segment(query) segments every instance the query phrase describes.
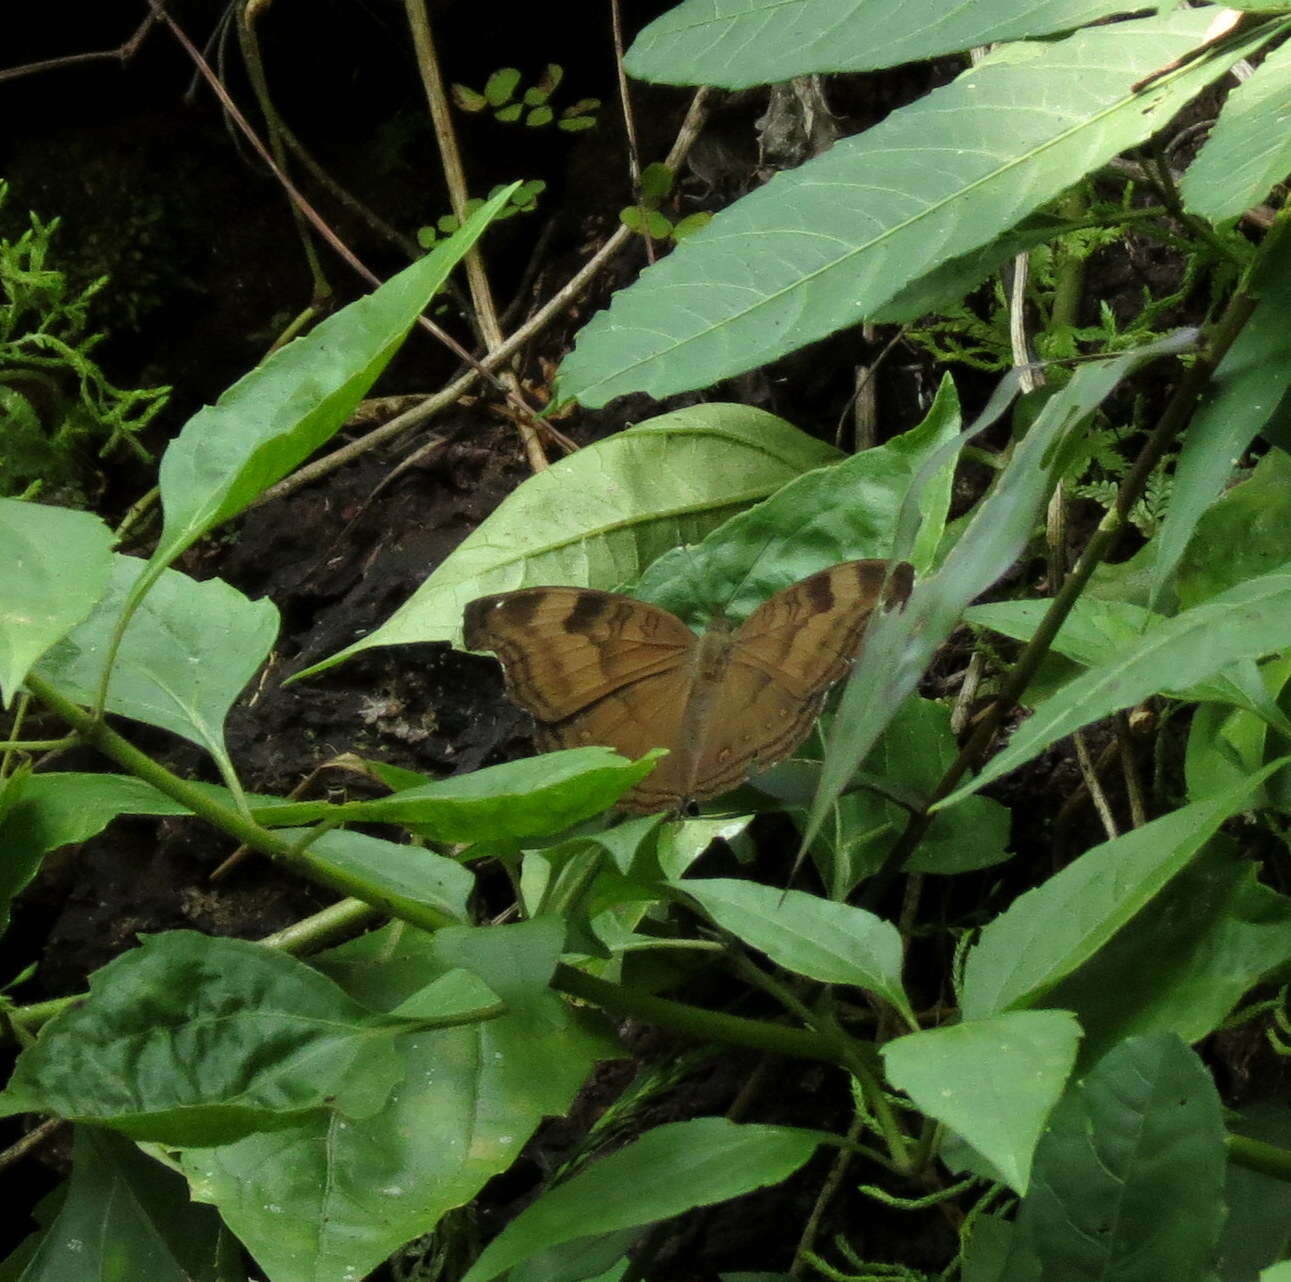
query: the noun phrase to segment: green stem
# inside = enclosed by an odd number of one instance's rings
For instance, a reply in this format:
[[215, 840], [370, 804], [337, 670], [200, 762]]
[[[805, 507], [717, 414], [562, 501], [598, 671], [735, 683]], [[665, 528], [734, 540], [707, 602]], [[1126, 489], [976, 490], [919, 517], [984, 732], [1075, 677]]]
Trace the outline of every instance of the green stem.
[[1259, 299], [1250, 286], [1262, 262], [1287, 238], [1286, 221], [1270, 234], [1218, 322], [1210, 329], [1193, 363], [1186, 371], [1162, 415], [1119, 488], [1117, 500], [1104, 517], [1063, 584], [1050, 603], [1041, 623], [1004, 680], [991, 706], [932, 793], [924, 810], [913, 815], [873, 880], [870, 900], [876, 898], [918, 845], [932, 821], [931, 807], [950, 793], [972, 766], [984, 757], [1004, 717], [1027, 688], [1060, 629], [1096, 569], [1112, 550], [1124, 529], [1129, 511], [1142, 493], [1155, 467], [1191, 418], [1216, 369], [1252, 315]]
[[[27, 677], [30, 692], [49, 706], [80, 733], [85, 741], [141, 779], [247, 845], [307, 879], [364, 902], [369, 913], [373, 910], [431, 932], [456, 921], [434, 906], [401, 899], [396, 902], [362, 876], [332, 865], [260, 825], [166, 769], [38, 676]], [[682, 1034], [758, 1049], [787, 1056], [833, 1063], [848, 1067], [857, 1056], [869, 1056], [864, 1062], [878, 1065], [873, 1046], [840, 1036], [833, 1037], [703, 1009], [618, 986], [561, 964], [552, 983], [556, 989], [615, 1012], [635, 1015]], [[9, 1013], [27, 1027], [35, 1026], [34, 1007]], [[340, 916], [365, 916], [363, 908], [335, 905], [332, 911]], [[58, 1005], [41, 1018], [57, 1013]], [[61, 999], [64, 1005], [78, 998]]]
[[1284, 1149], [1262, 1141], [1239, 1135], [1230, 1134], [1227, 1139], [1229, 1157], [1235, 1164], [1282, 1181], [1291, 1183], [1291, 1150]]

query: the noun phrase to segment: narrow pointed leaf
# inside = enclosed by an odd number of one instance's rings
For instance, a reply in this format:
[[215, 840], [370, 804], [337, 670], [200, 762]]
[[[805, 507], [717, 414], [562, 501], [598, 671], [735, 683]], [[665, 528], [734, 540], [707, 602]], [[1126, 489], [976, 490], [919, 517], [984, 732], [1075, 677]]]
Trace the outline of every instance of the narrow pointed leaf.
[[624, 58], [629, 74], [644, 80], [673, 84], [706, 84], [732, 89], [779, 82], [801, 75], [882, 68], [995, 43], [1063, 31], [1134, 9], [1129, 0], [996, 0], [991, 4], [928, 6], [904, 0], [686, 0], [643, 29]]
[[986, 926], [966, 962], [961, 1004], [965, 1019], [976, 1019], [1038, 1003], [1059, 981], [1089, 960], [1140, 912], [1197, 855], [1227, 818], [1247, 807], [1260, 782], [1280, 766], [1279, 761], [1223, 793], [1182, 808], [1091, 849], [1036, 888], [1024, 894]]
[[627, 392], [643, 391], [657, 398], [711, 383], [757, 366], [873, 314], [918, 278], [995, 240], [1082, 175], [1161, 128], [1181, 106], [1258, 42], [1189, 60], [1136, 91], [1135, 83], [1185, 54], [1201, 40], [1213, 14], [1206, 8], [1093, 28], [1056, 43], [1006, 46], [956, 80], [793, 171], [782, 174], [720, 214], [644, 274], [583, 330], [559, 377], [560, 393], [595, 407]]
[[663, 1220], [693, 1207], [724, 1201], [764, 1185], [778, 1183], [805, 1164], [823, 1138], [816, 1132], [785, 1127], [737, 1124], [716, 1116], [658, 1126], [627, 1147], [599, 1161], [539, 1197], [493, 1240], [465, 1276], [462, 1282], [487, 1282], [539, 1251], [566, 1242]]
[[1255, 658], [1285, 646], [1291, 633], [1291, 566], [1249, 580], [1158, 625], [1114, 661], [1089, 670], [1039, 706], [1011, 739], [1006, 749], [989, 761], [976, 778], [938, 804], [941, 809], [1025, 763], [1053, 743], [1081, 727], [1137, 703], [1165, 687], [1176, 688], [1202, 681], [1241, 660]]
[[454, 236], [375, 290], [268, 357], [263, 364], [231, 386], [216, 403], [197, 412], [165, 452], [158, 479], [166, 523], [152, 564], [168, 564], [210, 528], [232, 517], [329, 439], [341, 426], [387, 364], [424, 307], [510, 198], [514, 184], [487, 201]]
[[674, 888], [693, 897], [718, 925], [787, 969], [825, 983], [848, 984], [877, 993], [914, 1021], [901, 981], [903, 950], [897, 927], [862, 908], [828, 900], [812, 894], [736, 879], [698, 879], [673, 882]]
[[1291, 169], [1291, 138], [1287, 126], [1291, 116], [1291, 47], [1284, 45], [1270, 53], [1248, 79], [1231, 90], [1212, 132], [1179, 184], [1188, 208], [1216, 222], [1235, 217], [1262, 201]]

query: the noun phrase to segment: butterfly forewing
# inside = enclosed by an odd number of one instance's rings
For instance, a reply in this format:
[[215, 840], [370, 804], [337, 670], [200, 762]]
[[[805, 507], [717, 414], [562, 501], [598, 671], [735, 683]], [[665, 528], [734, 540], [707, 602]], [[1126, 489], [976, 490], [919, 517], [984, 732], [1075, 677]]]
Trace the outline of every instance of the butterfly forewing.
[[508, 689], [515, 701], [544, 723], [558, 722], [637, 681], [683, 666], [698, 638], [680, 620], [665, 610], [613, 593], [570, 587], [537, 587], [480, 598], [466, 606], [464, 636], [467, 648], [493, 650], [503, 662]]
[[818, 715], [827, 690], [847, 672], [858, 651], [863, 632], [888, 577], [890, 599], [903, 601], [910, 588], [910, 566], [898, 564], [888, 576], [888, 562], [870, 560], [841, 563], [797, 582], [764, 602], [734, 634], [730, 659], [717, 693], [694, 772], [691, 794], [700, 799], [715, 796], [785, 758], [804, 739]]

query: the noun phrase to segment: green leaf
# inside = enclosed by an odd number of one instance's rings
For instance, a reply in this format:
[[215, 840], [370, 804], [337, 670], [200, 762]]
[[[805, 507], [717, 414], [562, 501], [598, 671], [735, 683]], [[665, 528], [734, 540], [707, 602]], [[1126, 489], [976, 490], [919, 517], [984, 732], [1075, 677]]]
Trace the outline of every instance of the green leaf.
[[511, 99], [521, 79], [521, 71], [512, 67], [504, 67], [494, 72], [489, 76], [484, 89], [484, 94], [489, 106], [500, 107]]
[[626, 54], [625, 67], [633, 77], [659, 83], [709, 85], [732, 89], [779, 82], [802, 75], [884, 68], [1005, 41], [1052, 34], [1126, 12], [1124, 0], [1006, 0], [933, 9], [899, 0], [777, 0], [686, 0], [645, 27]]
[[164, 1166], [139, 1152], [136, 1146], [108, 1132], [87, 1126], [75, 1130], [71, 1176], [63, 1206], [41, 1239], [27, 1265], [16, 1276], [16, 1282], [127, 1282], [144, 1278], [151, 1282], [224, 1282], [228, 1275], [219, 1269], [221, 1224], [208, 1208], [193, 1205], [182, 1180]]
[[711, 221], [713, 215], [707, 211], [698, 211], [679, 220], [673, 227], [672, 233], [674, 241], [680, 241], [702, 229]]
[[[278, 635], [279, 612], [267, 598], [254, 602], [218, 578], [199, 582], [177, 571], [164, 571], [128, 624], [113, 668], [106, 701], [107, 710], [171, 731], [205, 748], [218, 763], [227, 764], [223, 727], [229, 708], [260, 667]], [[94, 702], [110, 640], [126, 602], [147, 567], [140, 559], [116, 555], [109, 588], [88, 619], [46, 658], [39, 671], [69, 697], [86, 705]]]
[[[845, 689], [829, 739], [819, 787], [804, 831], [803, 846], [809, 846], [854, 772], [919, 681], [936, 652], [958, 624], [966, 607], [1011, 567], [1027, 543], [1063, 465], [1063, 450], [1082, 423], [1123, 378], [1148, 360], [1179, 350], [1187, 338], [1176, 335], [1122, 356], [1080, 367], [1066, 386], [1049, 399], [938, 570], [917, 582], [903, 610], [877, 612], [867, 627], [864, 647]], [[941, 448], [948, 462], [956, 456], [964, 441], [996, 420], [1008, 406], [1018, 379], [1007, 375], [979, 418], [959, 439]], [[895, 554], [918, 543], [903, 516]], [[910, 502], [916, 513], [924, 492], [911, 491]], [[939, 456], [926, 466], [935, 469], [943, 465]]]
[[431, 839], [448, 842], [480, 842], [500, 844], [555, 834], [604, 810], [649, 773], [661, 754], [654, 752], [634, 763], [605, 748], [589, 747], [549, 753], [402, 790], [382, 799], [347, 804], [340, 808], [348, 818], [403, 824]]
[[461, 110], [468, 113], [477, 113], [483, 110], [489, 105], [488, 100], [484, 95], [460, 83], [453, 83], [450, 87], [450, 93], [455, 104]]
[[1182, 12], [1094, 28], [1055, 43], [1005, 46], [948, 86], [888, 115], [883, 122], [750, 193], [652, 267], [583, 330], [558, 379], [559, 394], [596, 407], [633, 390], [662, 397], [752, 369], [876, 312], [914, 281], [996, 239], [1087, 172], [1150, 136], [1206, 84], [1258, 44], [1258, 40], [1185, 61], [1137, 91], [1134, 84], [1197, 46], [1212, 19], [1208, 10]]
[[368, 647], [445, 639], [460, 645], [463, 608], [477, 596], [531, 585], [569, 583], [610, 589], [637, 576], [643, 567], [680, 542], [695, 541], [733, 513], [762, 499], [801, 472], [839, 458], [839, 453], [770, 414], [745, 405], [703, 404], [657, 417], [581, 450], [526, 480], [471, 533], [388, 621], [357, 643], [305, 671], [312, 674]]
[[785, 1127], [735, 1124], [723, 1118], [709, 1117], [655, 1127], [640, 1139], [542, 1194], [492, 1241], [465, 1276], [462, 1282], [487, 1282], [541, 1250], [578, 1239], [653, 1223], [694, 1207], [719, 1202], [787, 1178], [811, 1157], [823, 1136], [815, 1132]]
[[4, 587], [0, 597], [0, 693], [6, 708], [36, 660], [87, 617], [106, 589], [111, 568], [112, 533], [100, 519], [88, 513], [0, 497], [0, 562], [5, 568]]
[[1188, 805], [1087, 851], [1041, 885], [1023, 894], [986, 926], [965, 964], [961, 1009], [965, 1019], [981, 1019], [1011, 1009], [1039, 1004], [1057, 983], [1092, 958], [1186, 867], [1229, 817], [1246, 808], [1255, 789], [1272, 772], [1270, 767], [1216, 796]]
[[1177, 586], [1180, 604], [1186, 608], [1201, 604], [1230, 588], [1291, 563], [1291, 457], [1279, 449], [1271, 449], [1247, 479], [1228, 489], [1200, 518], [1187, 549], [1179, 563]]
[[868, 911], [797, 890], [785, 890], [755, 882], [732, 879], [698, 879], [671, 882], [676, 889], [694, 898], [714, 922], [752, 948], [767, 954], [777, 965], [825, 983], [847, 984], [876, 993], [890, 1003], [913, 1024], [914, 1018], [902, 986], [903, 948], [897, 928]]
[[[396, 1041], [402, 1075], [383, 1111], [355, 1121], [319, 1113], [286, 1130], [253, 1135], [228, 1146], [185, 1151], [182, 1161], [196, 1197], [213, 1203], [274, 1282], [336, 1282], [365, 1276], [401, 1244], [430, 1230], [444, 1213], [469, 1201], [490, 1178], [512, 1165], [544, 1115], [564, 1115], [597, 1061], [619, 1054], [615, 1044], [547, 991], [554, 1022], [537, 1030], [510, 1016], [471, 1026], [407, 1033]], [[451, 968], [438, 952], [437, 936], [397, 926], [375, 931], [324, 955], [318, 962], [366, 1006], [391, 1010]]]
[[1194, 1054], [1172, 1036], [1160, 1035], [1128, 1041], [1109, 1054], [1085, 1080], [1077, 1083], [1055, 1111], [1036, 1154], [1031, 1189], [1018, 1212], [1008, 1264], [1003, 1274], [1011, 1282], [1036, 1282], [1040, 1279], [1115, 1279], [1120, 1282], [1213, 1278], [1218, 1237], [1224, 1215], [1223, 1194], [1225, 1147], [1220, 1102], [1211, 1078]]
[[[898, 522], [912, 481], [940, 447], [955, 439], [960, 424], [958, 399], [952, 382], [947, 377], [922, 424], [892, 440], [790, 480], [766, 500], [731, 517], [696, 546], [676, 547], [652, 563], [633, 589], [633, 595], [669, 609], [696, 626], [704, 624], [716, 606], [726, 618], [741, 619], [776, 592], [825, 567], [845, 560], [893, 555]], [[953, 458], [924, 489], [920, 510], [922, 521], [913, 556], [917, 569], [924, 569], [942, 535], [953, 475]]]
[[[467, 919], [467, 901], [476, 883], [472, 874], [458, 862], [417, 845], [402, 844], [351, 831], [336, 830], [325, 833], [307, 846], [313, 863], [362, 879], [384, 906], [397, 915], [407, 905], [433, 908], [447, 922]], [[313, 830], [285, 828], [279, 834], [289, 840], [307, 838]]]
[[1248, 991], [1284, 973], [1291, 960], [1291, 900], [1257, 883], [1253, 865], [1236, 857], [1226, 842], [1217, 838], [1133, 920], [1082, 967], [1048, 991], [1044, 1004], [1074, 1011], [1086, 1033], [1080, 1059], [1089, 1063], [1127, 1037], [1169, 1031], [1191, 1043], [1218, 1029]]
[[550, 107], [545, 105], [540, 105], [530, 110], [525, 118], [525, 126], [532, 128], [542, 127], [550, 123], [554, 118], [554, 113]]
[[1262, 1271], [1259, 1276], [1259, 1282], [1291, 1282], [1291, 1261], [1282, 1261]]
[[517, 102], [501, 108], [494, 112], [495, 119], [503, 123], [514, 123], [520, 119], [523, 109], [523, 103]]
[[557, 128], [563, 131], [572, 133], [585, 131], [595, 127], [597, 122], [595, 117], [583, 116], [564, 116], [557, 123]]
[[1081, 1030], [1073, 1016], [1062, 1010], [1016, 1012], [913, 1033], [887, 1043], [881, 1050], [890, 1082], [907, 1093], [923, 1113], [950, 1127], [998, 1169], [1015, 1192], [1026, 1193], [1035, 1148], [1051, 1111], [1061, 1096], [1074, 1063]]
[[30, 883], [48, 852], [73, 843], [82, 842], [102, 831], [116, 816], [123, 813], [176, 815], [189, 813], [187, 809], [133, 776], [70, 772], [29, 775], [0, 815], [0, 932], [7, 928], [12, 900]]
[[[915, 695], [903, 703], [866, 759], [866, 774], [877, 776], [892, 793], [918, 799], [928, 796], [959, 753], [949, 708]], [[877, 869], [908, 819], [909, 810], [862, 783], [838, 799], [831, 822], [822, 830], [815, 854], [833, 899], [846, 899], [854, 888]], [[952, 875], [991, 866], [1007, 859], [1012, 815], [1006, 807], [988, 798], [970, 798], [952, 814], [937, 815], [905, 868], [911, 872]]]
[[95, 973], [86, 1001], [57, 1015], [19, 1059], [9, 1086], [0, 1098], [5, 1112], [40, 1111], [109, 1127], [132, 1137], [179, 1145], [217, 1142], [291, 1123], [310, 1110], [336, 1110], [351, 1117], [369, 1116], [383, 1105], [401, 1070], [391, 1040], [401, 1025], [358, 1006], [327, 979], [287, 955], [244, 941], [174, 931], [148, 938]]
[[1165, 687], [1176, 688], [1197, 683], [1244, 659], [1252, 659], [1283, 647], [1291, 633], [1291, 565], [1246, 581], [1204, 603], [1163, 622], [1144, 635], [1137, 645], [1122, 651], [1116, 660], [1088, 670], [1041, 704], [1013, 736], [1006, 748], [987, 763], [977, 777], [938, 804], [943, 808], [1032, 759], [1051, 744], [1087, 724], [1134, 705]]
[[656, 208], [671, 192], [675, 176], [673, 170], [664, 163], [651, 163], [641, 171], [639, 183], [641, 203], [650, 208]]
[[167, 448], [160, 467], [159, 482], [165, 521], [161, 540], [149, 566], [166, 565], [210, 529], [231, 518], [337, 432], [394, 354], [416, 318], [509, 198], [509, 189], [482, 208], [458, 233], [375, 290], [268, 357], [261, 365], [229, 388], [214, 405], [199, 410]]
[[[1291, 306], [1291, 253], [1285, 245], [1265, 256], [1266, 270], [1252, 285], [1260, 297], [1255, 311], [1220, 364], [1182, 442], [1174, 473], [1174, 486], [1163, 524], [1153, 541], [1158, 550], [1152, 572], [1150, 604], [1158, 602], [1206, 510], [1223, 491], [1238, 461], [1262, 427], [1275, 415], [1291, 383], [1291, 341], [1284, 321]], [[1246, 544], [1240, 539], [1229, 551], [1240, 553]], [[1287, 46], [1270, 57], [1287, 54]]]
[[1291, 92], [1291, 49], [1284, 45], [1270, 53], [1248, 79], [1237, 85], [1227, 97], [1214, 129], [1182, 179], [1180, 189], [1188, 208], [1215, 222], [1236, 217], [1265, 198], [1291, 169], [1291, 137], [1287, 137], [1288, 97]]

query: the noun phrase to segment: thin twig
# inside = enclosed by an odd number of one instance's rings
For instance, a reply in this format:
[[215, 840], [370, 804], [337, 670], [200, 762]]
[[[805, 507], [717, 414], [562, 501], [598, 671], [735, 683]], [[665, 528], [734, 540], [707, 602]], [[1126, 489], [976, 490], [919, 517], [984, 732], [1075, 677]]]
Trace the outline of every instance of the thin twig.
[[[456, 401], [472, 388], [479, 374], [474, 368], [441, 391], [430, 396], [418, 406], [293, 473], [261, 495], [253, 506], [282, 498], [348, 464], [370, 450], [422, 424]], [[563, 287], [521, 327], [512, 333], [498, 349], [486, 356], [479, 366], [491, 372], [563, 314], [569, 305], [587, 289], [595, 277], [634, 235], [627, 227], [620, 225], [605, 243]], [[680, 165], [702, 129], [707, 115], [707, 98], [711, 91], [703, 86], [696, 93], [666, 163], [673, 169]]]
[[1128, 715], [1123, 712], [1117, 714], [1115, 721], [1119, 754], [1130, 807], [1131, 825], [1135, 828], [1142, 827], [1147, 821], [1142, 782], [1138, 770], [1134, 739]]
[[[382, 283], [341, 240], [276, 163], [222, 84], [185, 33], [163, 8], [161, 0], [149, 0], [156, 12], [197, 66], [223, 106], [261, 158], [327, 244], [359, 275], [371, 286], [377, 287]], [[423, 315], [418, 317], [417, 324], [436, 338], [471, 366], [474, 375], [484, 377], [510, 400], [514, 398], [492, 371], [498, 361], [487, 367], [468, 352], [447, 332]], [[517, 412], [532, 416], [532, 411], [521, 401], [516, 404]]]
[[[468, 189], [452, 119], [452, 115], [436, 52], [425, 0], [404, 0], [420, 74], [427, 99], [452, 208], [459, 222], [465, 224], [467, 217]], [[478, 246], [474, 246], [464, 255], [463, 262], [480, 332], [487, 350], [491, 352], [501, 347], [504, 341], [491, 288]], [[549, 467], [531, 411], [521, 398], [518, 379], [511, 370], [500, 369], [499, 379], [509, 390], [508, 400], [522, 407], [525, 412], [514, 420], [531, 469], [537, 472]]]
[[[631, 190], [635, 199], [642, 201], [639, 150], [628, 84], [623, 62], [624, 49], [620, 1], [610, 0], [611, 24], [617, 83], [622, 116], [624, 123]], [[643, 203], [638, 206], [642, 214], [643, 239], [647, 260], [651, 265], [656, 261], [653, 240], [648, 230], [647, 211]]]
[[117, 48], [63, 56], [31, 63], [12, 68], [0, 70], [0, 82], [59, 69], [101, 61], [117, 61], [124, 66], [136, 53], [157, 19], [156, 13], [149, 13], [129, 39]]
[[65, 1119], [56, 1117], [47, 1119], [39, 1124], [6, 1149], [0, 1152], [0, 1171], [13, 1165], [52, 1137], [54, 1133], [66, 1124]]
[[1098, 771], [1090, 756], [1087, 743], [1083, 732], [1078, 730], [1072, 736], [1079, 769], [1086, 788], [1095, 808], [1108, 840], [1116, 839], [1119, 833], [1111, 808], [1098, 776]]

